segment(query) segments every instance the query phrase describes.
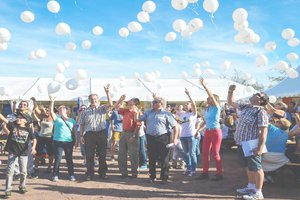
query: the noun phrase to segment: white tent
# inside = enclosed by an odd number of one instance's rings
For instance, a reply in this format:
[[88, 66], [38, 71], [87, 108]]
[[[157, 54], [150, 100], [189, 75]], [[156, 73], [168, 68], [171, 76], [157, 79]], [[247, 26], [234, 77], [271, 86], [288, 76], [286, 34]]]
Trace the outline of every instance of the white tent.
[[[299, 96], [300, 94], [300, 79], [299, 77], [295, 79], [287, 78], [275, 86], [265, 91], [268, 95], [273, 95], [279, 97], [284, 97]], [[300, 67], [299, 68], [298, 66], [297, 71], [300, 75]]]
[[[54, 95], [58, 101], [75, 101], [79, 97], [86, 99], [89, 94], [94, 93], [98, 94], [101, 100], [106, 100], [105, 92], [103, 88], [108, 82], [111, 86], [111, 91], [113, 100], [117, 100], [122, 94], [126, 94], [127, 98], [136, 97], [140, 98], [141, 101], [151, 101], [152, 95], [141, 83], [141, 82], [135, 79], [127, 79], [123, 80], [117, 79], [106, 79], [108, 78], [101, 79], [91, 78], [83, 81], [81, 85], [75, 90], [68, 90], [63, 83], [61, 89], [56, 93]], [[208, 97], [206, 93], [199, 84], [198, 79], [190, 79], [186, 80], [182, 79], [159, 79], [154, 82], [142, 82], [154, 93], [155, 93], [169, 101], [187, 101], [188, 99], [184, 91], [185, 88], [189, 89], [191, 94], [195, 101], [205, 100]], [[33, 97], [40, 101], [48, 101], [49, 99], [47, 91], [40, 93], [38, 89], [39, 85], [43, 85], [47, 87], [52, 81], [52, 78], [29, 78], [7, 77], [2, 77], [0, 80], [0, 87], [5, 87], [10, 88], [12, 94], [5, 96], [0, 96], [0, 100], [8, 100], [21, 99], [28, 100]], [[211, 89], [212, 92], [220, 96], [220, 100], [226, 101], [229, 84], [237, 84], [236, 99], [241, 99], [253, 94], [246, 91], [246, 87], [242, 85], [226, 79], [206, 79], [207, 86]]]

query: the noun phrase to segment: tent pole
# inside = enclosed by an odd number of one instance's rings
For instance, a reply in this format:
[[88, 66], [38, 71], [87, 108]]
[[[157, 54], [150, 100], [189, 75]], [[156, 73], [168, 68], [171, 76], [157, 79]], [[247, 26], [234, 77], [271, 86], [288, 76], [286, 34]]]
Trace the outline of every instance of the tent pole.
[[[28, 92], [32, 89], [33, 85], [34, 87], [40, 79], [41, 78], [38, 78], [31, 87], [27, 90], [25, 92], [22, 96], [25, 96], [27, 93]], [[20, 100], [20, 97], [19, 98]]]

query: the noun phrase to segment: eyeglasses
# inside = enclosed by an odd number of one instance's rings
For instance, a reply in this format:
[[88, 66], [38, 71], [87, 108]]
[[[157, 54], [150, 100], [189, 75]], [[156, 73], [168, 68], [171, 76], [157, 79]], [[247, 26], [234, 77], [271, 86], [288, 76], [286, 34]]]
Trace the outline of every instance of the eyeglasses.
[[262, 97], [260, 93], [257, 93], [253, 95], [260, 97], [258, 98], [261, 98]]

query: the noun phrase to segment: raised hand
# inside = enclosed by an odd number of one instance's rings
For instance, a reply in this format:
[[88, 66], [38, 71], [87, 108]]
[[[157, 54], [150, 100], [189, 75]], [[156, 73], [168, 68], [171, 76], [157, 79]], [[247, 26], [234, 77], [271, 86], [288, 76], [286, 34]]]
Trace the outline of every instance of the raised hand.
[[187, 88], [185, 88], [185, 92], [189, 97], [190, 94]]
[[201, 77], [199, 81], [202, 86], [205, 86], [205, 83], [203, 78]]
[[121, 95], [120, 100], [120, 101], [124, 101], [126, 99], [126, 95], [125, 94]]
[[32, 100], [33, 102], [37, 102], [36, 101], [35, 97], [31, 97], [30, 100]]
[[110, 89], [110, 84], [107, 84], [104, 88], [105, 92], [108, 93], [109, 93]]
[[236, 85], [230, 85], [229, 88], [229, 92], [231, 92], [235, 91], [236, 87]]
[[54, 102], [56, 98], [56, 97], [49, 95], [49, 98], [51, 102]]

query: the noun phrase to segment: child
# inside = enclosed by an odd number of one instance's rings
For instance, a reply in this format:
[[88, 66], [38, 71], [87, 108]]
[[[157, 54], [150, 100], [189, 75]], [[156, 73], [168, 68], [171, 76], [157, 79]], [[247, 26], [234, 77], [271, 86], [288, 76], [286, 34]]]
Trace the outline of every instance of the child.
[[35, 149], [36, 145], [36, 140], [31, 128], [29, 128], [29, 124], [30, 120], [29, 116], [23, 113], [18, 112], [16, 115], [17, 119], [13, 122], [9, 122], [1, 113], [0, 115], [0, 119], [5, 122], [5, 126], [4, 130], [7, 132], [8, 136], [6, 147], [8, 152], [8, 162], [6, 175], [5, 196], [7, 198], [11, 196], [13, 177], [15, 165], [18, 159], [20, 170], [20, 179], [19, 192], [23, 194], [27, 193], [26, 186], [27, 165], [28, 155], [28, 146], [29, 140], [33, 141], [31, 153], [34, 154], [36, 153]]

